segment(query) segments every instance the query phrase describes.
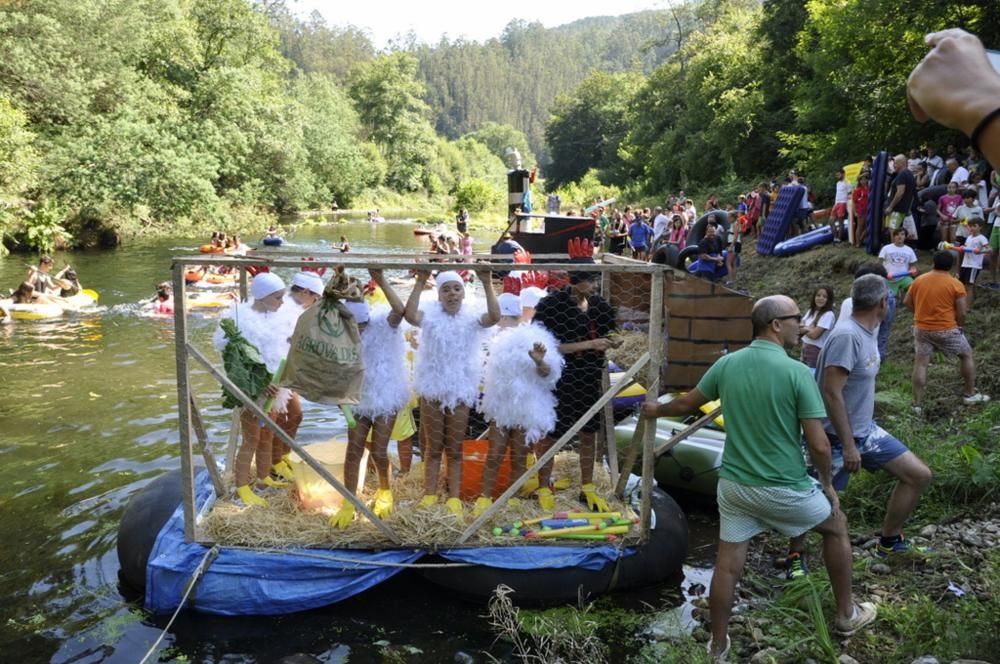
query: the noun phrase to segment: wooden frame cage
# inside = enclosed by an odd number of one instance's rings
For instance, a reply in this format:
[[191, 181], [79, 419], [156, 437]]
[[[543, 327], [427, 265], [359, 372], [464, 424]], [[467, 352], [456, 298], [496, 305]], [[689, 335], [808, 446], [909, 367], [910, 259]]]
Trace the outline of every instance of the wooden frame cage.
[[[603, 434], [612, 484], [621, 496], [629, 473], [641, 455], [640, 543], [648, 541], [655, 458], [712, 419], [705, 416], [666, 443], [655, 446], [656, 427], [639, 426], [621, 473], [610, 408], [613, 398], [633, 383], [645, 369], [646, 401], [655, 400], [664, 387], [691, 388], [717, 354], [750, 343], [750, 299], [665, 266], [604, 254], [593, 264], [573, 264], [573, 270], [601, 273], [601, 291], [618, 311], [618, 320], [646, 333], [649, 347], [612, 387], [605, 373], [603, 394], [580, 419], [503, 492], [491, 507], [469, 524], [452, 545], [463, 546], [533, 475], [571, 440], [589, 419], [604, 410], [606, 429]], [[404, 541], [315, 459], [305, 447], [289, 437], [260, 407], [229, 380], [224, 371], [188, 340], [185, 272], [193, 266], [207, 265], [226, 266], [237, 272], [241, 300], [247, 299], [248, 267], [289, 268], [326, 268], [406, 270], [443, 266], [440, 254], [312, 253], [307, 259], [287, 251], [268, 251], [237, 258], [214, 255], [176, 257], [173, 261], [175, 347], [185, 540], [215, 545], [198, 527], [194, 475], [196, 450], [204, 458], [217, 498], [228, 495], [231, 490], [216, 463], [191, 384], [189, 370], [192, 358], [258, 418], [307, 465], [355, 506], [358, 513], [373, 523], [389, 540], [401, 547], [420, 546]], [[479, 255], [447, 264], [451, 267], [498, 271], [511, 270], [509, 256]], [[530, 270], [567, 270], [566, 254], [535, 255]], [[690, 339], [703, 326], [691, 304], [697, 301], [719, 315], [708, 317], [707, 341]], [[226, 452], [226, 468], [231, 468], [238, 443], [237, 418], [235, 414]], [[678, 334], [678, 349], [676, 366], [665, 362], [669, 330]], [[677, 321], [670, 319], [674, 307], [678, 310]], [[215, 502], [211, 499], [203, 512]]]

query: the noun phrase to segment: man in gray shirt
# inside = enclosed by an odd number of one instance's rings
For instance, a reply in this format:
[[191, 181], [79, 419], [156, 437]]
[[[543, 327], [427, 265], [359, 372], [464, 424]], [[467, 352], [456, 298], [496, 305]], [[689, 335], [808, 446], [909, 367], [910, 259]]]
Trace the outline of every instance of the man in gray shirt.
[[[885, 279], [870, 273], [855, 280], [852, 287], [853, 310], [849, 319], [841, 322], [832, 330], [818, 359], [816, 375], [828, 415], [823, 425], [831, 444], [833, 457], [833, 487], [839, 491], [846, 489], [850, 475], [862, 467], [871, 472], [883, 469], [898, 480], [889, 500], [876, 553], [883, 558], [892, 554], [921, 552], [920, 548], [902, 536], [902, 528], [931, 479], [931, 470], [902, 443], [874, 422], [875, 385], [880, 363], [876, 332], [887, 311], [888, 289]], [[801, 554], [804, 547], [804, 537], [791, 539], [787, 576], [795, 578], [806, 574]]]

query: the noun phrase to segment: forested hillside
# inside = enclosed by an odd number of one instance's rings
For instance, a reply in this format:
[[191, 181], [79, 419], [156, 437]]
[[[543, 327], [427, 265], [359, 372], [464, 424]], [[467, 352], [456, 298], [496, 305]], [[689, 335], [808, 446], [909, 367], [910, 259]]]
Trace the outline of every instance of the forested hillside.
[[14, 0], [0, 4], [0, 243], [48, 249], [62, 239], [83, 244], [99, 236], [258, 226], [276, 212], [395, 201], [502, 211], [503, 150], [515, 145], [529, 165], [540, 164], [548, 189], [572, 186], [577, 193], [609, 186], [640, 200], [679, 188], [738, 187], [793, 165], [806, 170], [820, 186], [835, 165], [854, 161], [875, 149], [898, 149], [965, 140], [935, 126], [914, 124], [905, 103], [905, 76], [925, 51], [922, 34], [949, 26], [965, 27], [996, 48], [1000, 34], [996, 0], [763, 0], [692, 0], [665, 10], [580, 20], [554, 29], [513, 20], [499, 36], [484, 43], [445, 40], [431, 47], [407, 39], [379, 52], [359, 28], [331, 24], [318, 15], [298, 19], [284, 0]]

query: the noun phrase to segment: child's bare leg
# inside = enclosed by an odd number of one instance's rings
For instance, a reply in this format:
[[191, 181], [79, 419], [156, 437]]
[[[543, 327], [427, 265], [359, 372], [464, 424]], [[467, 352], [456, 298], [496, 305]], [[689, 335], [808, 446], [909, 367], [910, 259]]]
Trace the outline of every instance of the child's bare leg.
[[400, 474], [404, 475], [408, 474], [411, 468], [413, 455], [412, 442], [413, 444], [413, 437], [411, 436], [403, 440], [397, 441], [397, 445], [400, 464]]
[[395, 418], [394, 416], [380, 418], [375, 421], [371, 447], [372, 457], [378, 476], [380, 489], [389, 489], [389, 461], [387, 449]]
[[444, 413], [438, 409], [438, 404], [421, 399], [421, 430], [425, 436], [426, 448], [424, 456], [424, 496], [437, 495], [438, 482], [442, 450], [444, 446]]
[[445, 427], [445, 436], [444, 443], [449, 462], [448, 477], [448, 492], [449, 498], [458, 498], [460, 492], [462, 472], [462, 461], [463, 443], [468, 424], [469, 414], [469, 407], [464, 405], [458, 405], [452, 413], [448, 413], [444, 415]]
[[[540, 488], [549, 488], [551, 485], [551, 475], [554, 464], [554, 460], [550, 460], [541, 467], [538, 473]], [[542, 456], [554, 445], [554, 439], [550, 437], [545, 437], [536, 444], [538, 458]]]
[[366, 417], [358, 417], [356, 427], [348, 430], [348, 448], [345, 456], [344, 475], [344, 485], [351, 492], [357, 494], [359, 488], [358, 485], [360, 465], [364, 452], [368, 433], [372, 426], [372, 421]]
[[499, 469], [503, 461], [503, 457], [507, 447], [510, 431], [491, 424], [489, 437], [490, 443], [489, 450], [483, 473], [480, 495], [491, 498]]
[[242, 443], [237, 453], [234, 464], [234, 470], [236, 486], [244, 486], [250, 484], [250, 466], [258, 445], [261, 430], [254, 415], [250, 411], [243, 409], [241, 416]]
[[265, 426], [259, 428], [259, 434], [256, 451], [256, 462], [257, 476], [259, 480], [263, 480], [270, 475], [272, 455], [272, 447], [274, 436], [273, 432]]
[[511, 479], [515, 480], [523, 475], [527, 468], [526, 460], [529, 449], [525, 442], [525, 431], [522, 429], [514, 429], [509, 432], [508, 440], [511, 453]]

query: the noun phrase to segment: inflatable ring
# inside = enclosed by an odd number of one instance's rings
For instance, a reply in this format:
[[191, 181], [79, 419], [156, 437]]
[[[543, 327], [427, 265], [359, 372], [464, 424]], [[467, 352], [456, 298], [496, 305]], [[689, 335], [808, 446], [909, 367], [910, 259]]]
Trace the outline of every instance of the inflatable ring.
[[208, 244], [209, 245], [201, 245], [199, 249], [200, 253], [210, 254], [215, 253], [224, 253], [224, 248]]

